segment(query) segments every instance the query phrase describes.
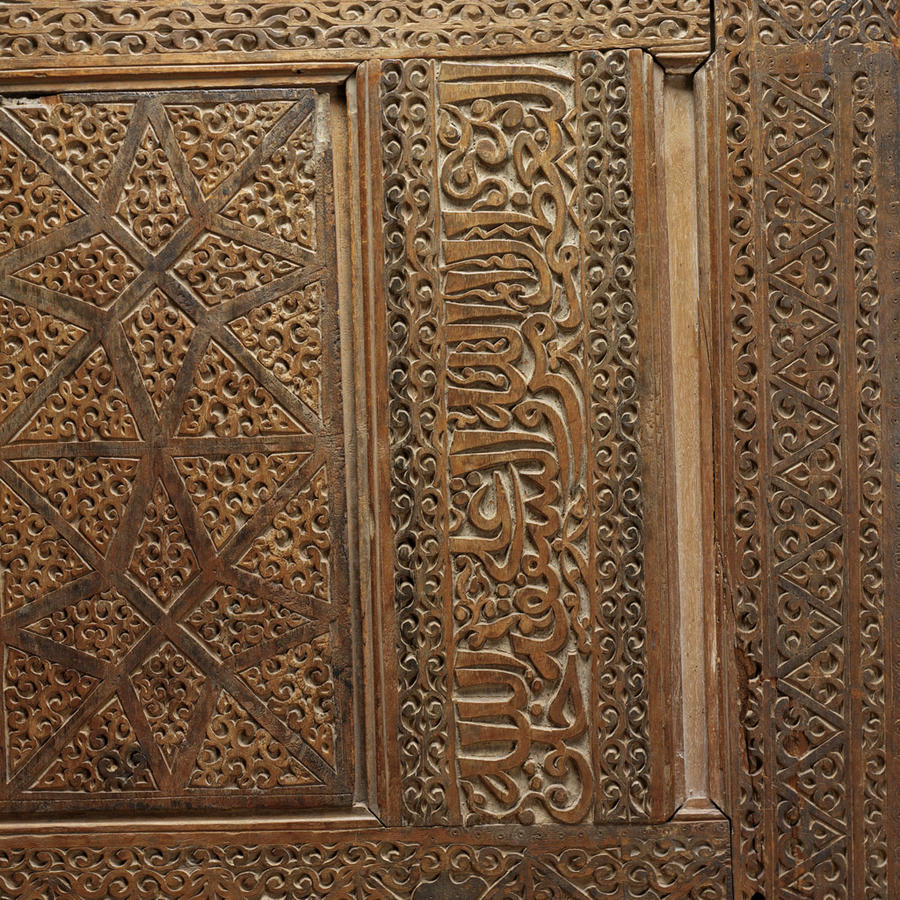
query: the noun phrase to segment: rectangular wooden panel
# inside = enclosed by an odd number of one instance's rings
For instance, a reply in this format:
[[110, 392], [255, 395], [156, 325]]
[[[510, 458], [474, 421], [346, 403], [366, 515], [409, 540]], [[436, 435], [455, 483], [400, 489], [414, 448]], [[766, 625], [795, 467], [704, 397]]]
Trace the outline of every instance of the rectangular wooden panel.
[[2, 341], [0, 456], [2, 731], [0, 807], [7, 816], [16, 811], [252, 808], [348, 805], [352, 796], [351, 630], [341, 377], [328, 97], [311, 89], [68, 95], [7, 103], [0, 113], [0, 333]]
[[897, 716], [898, 517], [897, 506], [898, 378], [897, 331], [900, 312], [898, 133], [900, 106], [896, 5], [868, 0], [849, 4], [724, 3], [722, 17], [723, 49], [710, 74], [712, 117], [719, 117], [722, 143], [710, 145], [711, 171], [722, 177], [722, 218], [712, 226], [729, 240], [722, 253], [724, 280], [719, 310], [721, 481], [719, 533], [724, 552], [725, 608], [734, 615], [733, 705], [729, 807], [735, 818], [737, 896], [887, 898], [898, 893]]
[[680, 775], [672, 754], [678, 728], [665, 697], [677, 697], [677, 637], [665, 540], [672, 488], [665, 466], [667, 403], [662, 338], [666, 331], [664, 228], [655, 179], [655, 71], [649, 56], [613, 51], [508, 63], [385, 62], [381, 70], [382, 159], [384, 178], [384, 293], [387, 313], [391, 524], [385, 590], [396, 613], [399, 638], [399, 763], [404, 820], [416, 824], [664, 820], [673, 813]]

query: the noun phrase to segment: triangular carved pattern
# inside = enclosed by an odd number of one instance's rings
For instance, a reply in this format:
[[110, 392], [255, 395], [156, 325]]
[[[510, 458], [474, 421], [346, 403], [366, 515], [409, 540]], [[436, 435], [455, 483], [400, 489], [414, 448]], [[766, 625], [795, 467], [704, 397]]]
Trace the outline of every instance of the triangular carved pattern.
[[155, 790], [157, 786], [149, 765], [148, 756], [139, 742], [118, 698], [114, 696], [100, 711], [94, 714], [63, 749], [60, 755], [34, 783], [31, 790], [77, 792], [92, 794]]
[[0, 420], [4, 419], [16, 409], [41, 383], [50, 378], [57, 365], [64, 359], [78, 340], [86, 334], [85, 330], [60, 318], [0, 296], [0, 357], [3, 361], [0, 371]]
[[14, 772], [64, 724], [81, 705], [97, 684], [99, 680], [70, 666], [65, 666], [23, 651], [11, 646], [7, 650], [6, 664], [3, 676], [3, 699], [10, 770]]
[[117, 155], [122, 144], [133, 112], [133, 103], [97, 103], [56, 101], [51, 103], [12, 106], [8, 110], [20, 120], [30, 135], [83, 185], [98, 197], [106, 183]]
[[247, 790], [262, 790], [320, 783], [315, 775], [290, 753], [287, 748], [268, 731], [248, 716], [246, 710], [229, 694], [223, 691], [217, 700], [214, 714], [207, 728], [207, 734], [189, 779], [189, 786], [196, 788], [218, 788]]
[[139, 463], [138, 459], [66, 457], [57, 459], [15, 460], [13, 464], [30, 484], [56, 508], [62, 517], [80, 531], [100, 553], [105, 553], [120, 524], [132, 492]]
[[102, 309], [109, 307], [137, 276], [140, 271], [129, 256], [105, 234], [101, 232], [57, 251], [52, 252], [41, 259], [27, 265], [15, 273], [17, 277], [32, 284], [90, 303]]
[[24, 247], [36, 240], [50, 234], [59, 228], [82, 217], [83, 212], [43, 169], [5, 138], [0, 135], [0, 254]]

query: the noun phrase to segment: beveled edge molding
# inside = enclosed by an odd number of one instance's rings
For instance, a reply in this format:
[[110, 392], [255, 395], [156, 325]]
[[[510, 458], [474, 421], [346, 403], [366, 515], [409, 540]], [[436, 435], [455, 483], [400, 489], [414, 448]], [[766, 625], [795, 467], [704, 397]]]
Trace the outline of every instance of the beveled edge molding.
[[6, 78], [27, 78], [30, 72], [113, 66], [157, 66], [172, 60], [221, 64], [236, 60], [310, 62], [345, 60], [360, 62], [374, 58], [504, 55], [609, 48], [643, 48], [656, 52], [664, 66], [669, 58], [678, 66], [696, 68], [712, 50], [711, 0], [654, 0], [638, 11], [630, 0], [616, 0], [598, 7], [589, 0], [575, 0], [564, 4], [548, 0], [526, 0], [511, 11], [506, 0], [471, 0], [463, 16], [453, 1], [377, 0], [362, 5], [352, 0], [322, 0], [289, 6], [258, 0], [237, 4], [205, 2], [177, 6], [167, 2], [113, 2], [109, 0], [70, 0], [64, 7], [48, 0], [28, 4], [0, 2], [0, 57]]

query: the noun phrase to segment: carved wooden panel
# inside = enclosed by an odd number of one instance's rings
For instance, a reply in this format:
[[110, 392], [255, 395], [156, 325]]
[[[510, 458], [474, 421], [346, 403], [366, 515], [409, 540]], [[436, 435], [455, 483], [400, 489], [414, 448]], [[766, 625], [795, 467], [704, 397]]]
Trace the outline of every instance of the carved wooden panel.
[[390, 399], [392, 586], [399, 631], [399, 760], [404, 820], [414, 823], [641, 821], [671, 815], [676, 774], [666, 774], [672, 734], [662, 695], [678, 693], [666, 660], [678, 649], [670, 624], [666, 560], [660, 542], [667, 508], [662, 439], [643, 424], [662, 413], [658, 338], [666, 307], [654, 289], [654, 190], [645, 159], [654, 152], [650, 104], [653, 70], [648, 56], [614, 51], [543, 59], [540, 63], [386, 62], [381, 71], [385, 273]]
[[37, 839], [27, 851], [0, 840], [0, 890], [7, 896], [38, 898], [74, 898], [121, 896], [134, 900], [218, 900], [235, 896], [252, 900], [294, 900], [298, 898], [389, 900], [438, 900], [455, 897], [471, 900], [517, 900], [524, 898], [696, 898], [724, 900], [730, 896], [727, 823], [719, 822], [715, 826], [669, 825], [612, 832], [553, 829], [471, 829], [465, 833], [440, 828], [420, 830], [369, 829], [354, 833], [293, 831], [220, 834], [201, 832], [136, 839], [120, 835], [108, 837], [105, 843], [57, 834]]
[[187, 6], [149, 0], [70, 0], [65, 6], [45, 0], [27, 4], [0, 2], [0, 57], [10, 68], [119, 63], [161, 63], [194, 59], [225, 61], [291, 59], [364, 59], [371, 56], [542, 52], [601, 47], [643, 47], [697, 56], [710, 51], [711, 0], [610, 0], [606, 2], [535, 0], [511, 4], [505, 0], [470, 0], [464, 4], [450, 0], [315, 0], [287, 5], [261, 0], [192, 3]]
[[728, 236], [722, 251], [722, 317], [719, 322], [722, 486], [720, 527], [726, 609], [733, 609], [734, 653], [729, 808], [734, 817], [738, 897], [892, 898], [900, 891], [896, 693], [898, 671], [898, 460], [900, 373], [897, 338], [900, 321], [900, 158], [896, 4], [862, 0], [846, 4], [722, 3], [722, 48], [710, 73], [710, 117], [720, 122], [710, 150], [728, 153], [710, 165], [721, 179], [721, 217], [712, 228]]
[[334, 275], [333, 206], [327, 96], [304, 90], [69, 95], [7, 103], [0, 112], [0, 334], [2, 342], [0, 448], [2, 731], [0, 804], [3, 810], [148, 809], [347, 805], [353, 790], [349, 681], [350, 605], [347, 564], [340, 347]]

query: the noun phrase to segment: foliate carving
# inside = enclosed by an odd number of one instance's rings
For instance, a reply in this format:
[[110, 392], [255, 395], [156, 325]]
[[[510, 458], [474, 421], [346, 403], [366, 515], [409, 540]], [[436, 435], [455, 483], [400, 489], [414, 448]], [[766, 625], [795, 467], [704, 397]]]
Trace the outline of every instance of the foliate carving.
[[299, 593], [312, 595], [323, 600], [330, 600], [329, 558], [331, 546], [329, 535], [328, 484], [325, 467], [313, 474], [307, 485], [278, 512], [267, 529], [262, 532], [238, 563], [240, 568]]
[[117, 590], [110, 588], [53, 611], [50, 615], [40, 619], [27, 627], [29, 631], [86, 654], [117, 665], [132, 648], [139, 638], [145, 634], [149, 627], [147, 622]]
[[269, 790], [275, 788], [314, 784], [319, 780], [277, 740], [270, 732], [253, 721], [242, 707], [226, 692], [222, 692], [216, 704], [215, 712], [207, 728], [207, 736], [199, 754], [189, 781], [190, 787], [250, 790]]
[[129, 441], [140, 439], [136, 423], [105, 349], [101, 345], [69, 377], [61, 380], [57, 391], [50, 395], [18, 436], [18, 442], [113, 440]]
[[176, 139], [191, 172], [197, 180], [203, 196], [208, 197], [217, 186], [237, 169], [290, 107], [291, 103], [286, 100], [254, 103], [202, 103], [191, 105], [166, 105], [165, 110], [172, 124]]
[[157, 480], [151, 498], [146, 507], [129, 568], [138, 581], [152, 593], [163, 607], [169, 606], [196, 574], [199, 568], [196, 556], [186, 534], [180, 517], [171, 500], [162, 481]]
[[8, 647], [3, 679], [3, 700], [10, 768], [13, 772], [71, 716], [97, 684], [97, 679], [76, 670], [21, 651], [14, 647]]
[[798, 3], [791, 0], [770, 0], [766, 3], [753, 4], [757, 9], [759, 41], [764, 44], [785, 45], [820, 42], [824, 45], [847, 41], [863, 43], [876, 42], [889, 42], [898, 32], [897, 16], [888, 12], [890, 6], [878, 0], [821, 0], [815, 3]]
[[0, 483], [0, 561], [3, 565], [2, 601], [4, 612], [10, 612], [74, 580], [90, 571], [89, 567], [67, 540], [41, 516], [36, 513], [16, 494], [4, 484]]
[[641, 485], [641, 454], [637, 436], [640, 423], [635, 233], [632, 150], [631, 82], [627, 53], [614, 51], [604, 54], [583, 54], [579, 59], [581, 131], [584, 136], [582, 206], [591, 262], [586, 271], [586, 311], [590, 326], [591, 425], [593, 442], [591, 471], [597, 526], [596, 571], [598, 602], [593, 624], [600, 665], [596, 694], [599, 745], [598, 812], [604, 820], [621, 821], [649, 814], [649, 765], [647, 675], [647, 618], [644, 596], [643, 495]]
[[114, 697], [79, 730], [70, 744], [63, 748], [58, 759], [34, 782], [33, 791], [76, 791], [89, 793], [104, 792], [145, 791], [154, 789], [155, 785], [146, 754], [139, 742], [118, 698]]
[[103, 233], [98, 233], [89, 238], [50, 254], [15, 273], [17, 277], [31, 283], [105, 308], [113, 302], [138, 274], [138, 270], [129, 257]]
[[709, 0], [648, 0], [639, 4], [626, 0], [613, 0], [599, 5], [580, 0], [561, 5], [550, 0], [530, 0], [514, 8], [499, 0], [473, 0], [463, 9], [449, 0], [410, 0], [400, 7], [390, 0], [373, 0], [361, 6], [354, 0], [319, 0], [294, 8], [260, 0], [233, 10], [207, 0], [184, 9], [157, 2], [143, 2], [124, 9], [109, 0], [91, 0], [63, 12], [47, 0], [39, 0], [24, 11], [16, 6], [0, 14], [0, 58], [26, 65], [69, 64], [73, 55], [104, 56], [139, 62], [197, 54], [217, 54], [222, 59], [269, 59], [274, 52], [298, 60], [385, 55], [433, 54], [446, 55], [521, 52], [554, 52], [585, 47], [685, 45], [702, 48], [709, 47], [711, 14]]
[[28, 397], [50, 374], [86, 331], [59, 318], [0, 296], [0, 357], [4, 361], [0, 365], [0, 422], [4, 419]]
[[193, 711], [201, 697], [202, 687], [206, 680], [202, 673], [168, 641], [167, 641], [132, 674], [131, 679], [154, 739], [159, 746], [171, 768], [190, 727]]
[[331, 664], [331, 642], [328, 634], [322, 634], [283, 653], [271, 657], [243, 670], [240, 675], [270, 709], [295, 731], [331, 766], [334, 761], [334, 688]]
[[321, 316], [322, 286], [318, 281], [300, 290], [283, 295], [276, 300], [253, 309], [250, 313], [229, 322], [229, 327], [245, 347], [284, 384], [293, 390], [311, 410], [320, 413], [321, 337], [320, 320]]
[[242, 592], [230, 586], [218, 586], [212, 595], [203, 600], [187, 620], [188, 624], [207, 644], [220, 659], [225, 660], [244, 651], [280, 637], [308, 622], [308, 618], [291, 607], [288, 601], [278, 601], [262, 598]]
[[215, 341], [211, 341], [197, 369], [193, 387], [185, 400], [179, 433], [186, 436], [255, 437], [262, 435], [299, 434], [306, 431], [257, 379], [226, 353]]
[[158, 415], [172, 394], [177, 376], [183, 364], [194, 328], [189, 317], [159, 289], [155, 289], [144, 302], [122, 323], [151, 401]]
[[254, 182], [243, 187], [223, 210], [223, 215], [254, 229], [261, 230], [290, 243], [296, 243], [312, 251], [316, 246], [315, 220], [316, 164], [314, 149], [313, 117], [312, 112], [280, 148], [273, 153], [268, 162], [257, 169]]
[[637, 310], [629, 60], [623, 52], [541, 64], [389, 63], [382, 70], [382, 142], [385, 178], [385, 288], [388, 310], [392, 499], [401, 682], [401, 754], [405, 813], [411, 822], [562, 822], [642, 819], [650, 814], [646, 613], [644, 596], [640, 424]]
[[[5, 104], [0, 111], [0, 141], [8, 150], [0, 170], [0, 210], [6, 209], [8, 246], [0, 246], [0, 619], [0, 805], [5, 815], [111, 811], [133, 801], [150, 810], [350, 805], [354, 796], [350, 653], [352, 636], [345, 521], [341, 355], [334, 276], [309, 247], [330, 230], [334, 215], [327, 139], [331, 131], [313, 89], [181, 91], [65, 95]], [[279, 214], [267, 224], [258, 217], [267, 187], [286, 192]], [[39, 205], [78, 199], [70, 217]], [[4, 206], [4, 172], [12, 179], [11, 206]]]
[[157, 251], [172, 235], [188, 216], [188, 211], [171, 167], [152, 125], [148, 125], [141, 143], [135, 154], [133, 164], [125, 181], [116, 214], [150, 250]]
[[13, 461], [14, 465], [31, 485], [51, 503], [64, 519], [75, 526], [101, 553], [105, 553], [120, 523], [131, 494], [139, 460], [123, 458], [90, 458], [76, 457], [70, 458]]
[[232, 454], [223, 459], [193, 458], [175, 458], [175, 463], [201, 518], [218, 550], [258, 511], [262, 504], [271, 499], [280, 487], [308, 456], [301, 454], [275, 454], [252, 453], [248, 454]]
[[125, 136], [133, 108], [131, 103], [70, 103], [57, 101], [52, 103], [24, 104], [9, 107], [10, 113], [20, 120], [27, 132], [83, 185], [99, 198]]
[[693, 825], [660, 825], [651, 829], [614, 833], [589, 830], [562, 837], [559, 832], [535, 827], [527, 834], [462, 836], [444, 829], [415, 830], [390, 828], [357, 830], [347, 837], [282, 832], [274, 843], [244, 833], [230, 837], [231, 844], [187, 839], [175, 844], [123, 838], [74, 842], [68, 835], [58, 835], [25, 850], [19, 839], [7, 839], [0, 848], [0, 888], [14, 895], [39, 896], [62, 883], [75, 896], [89, 896], [89, 891], [121, 892], [135, 900], [154, 900], [162, 882], [173, 898], [212, 900], [216, 894], [285, 900], [299, 894], [310, 900], [359, 896], [381, 900], [428, 900], [448, 896], [469, 900], [485, 897], [536, 900], [625, 895], [657, 900], [684, 897], [724, 900], [731, 895], [727, 828], [719, 821]]
[[82, 211], [38, 164], [29, 159], [8, 140], [0, 136], [0, 221], [3, 225], [0, 235], [0, 254], [27, 244], [82, 216]]
[[265, 285], [296, 270], [297, 266], [288, 259], [280, 258], [269, 252], [207, 232], [197, 242], [175, 266], [174, 270], [207, 306], [211, 307], [230, 300], [261, 285]]
[[450, 822], [451, 790], [449, 752], [450, 735], [449, 700], [443, 614], [447, 561], [443, 541], [447, 526], [442, 475], [447, 468], [440, 436], [446, 422], [439, 388], [444, 354], [437, 270], [437, 190], [434, 178], [434, 66], [430, 62], [385, 63], [381, 79], [382, 152], [384, 187], [384, 283], [387, 312], [388, 371], [391, 460], [390, 508], [394, 550], [394, 598], [398, 627], [400, 736], [403, 819], [425, 825]]

